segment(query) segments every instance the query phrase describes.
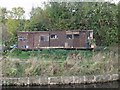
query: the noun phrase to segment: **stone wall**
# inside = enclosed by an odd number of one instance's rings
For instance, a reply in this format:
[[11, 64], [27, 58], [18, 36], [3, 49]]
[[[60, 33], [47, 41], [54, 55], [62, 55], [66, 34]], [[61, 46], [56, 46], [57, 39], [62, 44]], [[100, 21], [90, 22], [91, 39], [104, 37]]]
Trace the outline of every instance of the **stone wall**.
[[85, 83], [83, 84], [87, 83], [91, 83], [104, 82], [119, 80], [119, 75], [117, 74], [108, 74], [106, 75], [98, 75], [82, 76], [64, 76], [48, 77], [33, 77], [17, 78], [2, 78], [2, 84], [5, 85], [47, 85], [51, 84], [49, 85], [58, 84], [78, 84]]

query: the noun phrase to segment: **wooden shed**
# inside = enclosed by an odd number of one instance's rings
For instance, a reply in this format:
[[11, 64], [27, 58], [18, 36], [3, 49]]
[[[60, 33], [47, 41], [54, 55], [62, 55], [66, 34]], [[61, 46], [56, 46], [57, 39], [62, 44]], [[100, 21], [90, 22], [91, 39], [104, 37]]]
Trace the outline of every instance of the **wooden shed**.
[[93, 39], [93, 30], [74, 30], [72, 31], [23, 31], [17, 32], [18, 38], [18, 49], [38, 49], [53, 48], [73, 48], [77, 49], [84, 48], [82, 49], [86, 48], [84, 49], [88, 48], [91, 48], [91, 45], [89, 41]]

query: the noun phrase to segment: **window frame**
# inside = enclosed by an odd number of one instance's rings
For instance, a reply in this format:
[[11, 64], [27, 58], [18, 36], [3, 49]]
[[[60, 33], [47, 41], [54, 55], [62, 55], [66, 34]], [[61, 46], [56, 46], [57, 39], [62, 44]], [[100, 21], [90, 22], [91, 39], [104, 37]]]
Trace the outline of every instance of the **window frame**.
[[[74, 39], [73, 34], [66, 34], [66, 37], [67, 39]], [[69, 35], [71, 35], [69, 36]], [[70, 37], [71, 36], [71, 37]]]
[[[58, 35], [56, 34], [51, 34], [50, 37], [50, 39], [58, 39]], [[53, 37], [51, 36], [54, 35]]]
[[18, 41], [25, 41], [27, 38], [24, 36], [18, 36]]
[[74, 38], [80, 38], [80, 34], [73, 34]]
[[39, 37], [40, 41], [47, 42], [49, 41], [49, 36], [47, 35], [42, 35]]

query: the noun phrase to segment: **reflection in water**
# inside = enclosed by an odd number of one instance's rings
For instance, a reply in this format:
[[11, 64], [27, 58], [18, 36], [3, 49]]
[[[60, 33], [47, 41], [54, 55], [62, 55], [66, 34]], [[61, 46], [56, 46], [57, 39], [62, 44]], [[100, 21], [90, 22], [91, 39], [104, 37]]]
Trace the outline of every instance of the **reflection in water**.
[[112, 82], [103, 83], [91, 84], [81, 84], [67, 85], [54, 85], [40, 86], [23, 86], [25, 87], [19, 86], [4, 86], [3, 85], [2, 90], [37, 90], [35, 89], [39, 90], [43, 88], [46, 88], [50, 90], [52, 88], [73, 88], [71, 89], [78, 88], [87, 88], [85, 89], [90, 88], [120, 88], [120, 81], [116, 81]]

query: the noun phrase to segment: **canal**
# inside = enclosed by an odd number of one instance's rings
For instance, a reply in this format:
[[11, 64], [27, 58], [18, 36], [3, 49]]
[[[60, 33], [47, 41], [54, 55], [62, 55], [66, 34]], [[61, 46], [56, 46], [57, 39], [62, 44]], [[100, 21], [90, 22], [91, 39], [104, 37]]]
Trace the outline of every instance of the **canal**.
[[50, 89], [48, 90], [55, 88], [60, 88], [58, 89], [62, 88], [60, 89], [67, 88], [73, 88], [71, 89], [79, 88], [83, 88], [87, 89], [92, 88], [115, 88], [120, 90], [120, 81], [115, 81], [111, 82], [103, 83], [89, 84], [80, 84], [66, 85], [54, 85], [40, 86], [2, 86], [2, 90], [39, 90], [45, 88]]

